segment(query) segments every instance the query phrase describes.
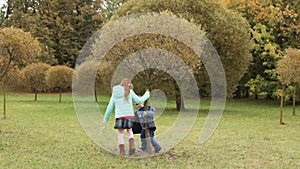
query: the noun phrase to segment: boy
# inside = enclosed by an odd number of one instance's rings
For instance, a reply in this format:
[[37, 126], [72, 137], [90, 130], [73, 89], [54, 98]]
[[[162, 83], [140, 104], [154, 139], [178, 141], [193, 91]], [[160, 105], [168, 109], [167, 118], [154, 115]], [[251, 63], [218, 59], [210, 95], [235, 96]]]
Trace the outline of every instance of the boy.
[[153, 107], [149, 106], [147, 106], [147, 111], [145, 111], [144, 103], [138, 104], [137, 102], [135, 105], [138, 109], [135, 113], [136, 119], [141, 125], [142, 126], [140, 138], [141, 138], [141, 146], [140, 150], [145, 151], [147, 150], [147, 143], [146, 132], [149, 132], [149, 136], [151, 141], [151, 143], [156, 153], [158, 153], [161, 149], [161, 147], [157, 141], [155, 140], [154, 135], [156, 128], [153, 118], [155, 113], [155, 109]]

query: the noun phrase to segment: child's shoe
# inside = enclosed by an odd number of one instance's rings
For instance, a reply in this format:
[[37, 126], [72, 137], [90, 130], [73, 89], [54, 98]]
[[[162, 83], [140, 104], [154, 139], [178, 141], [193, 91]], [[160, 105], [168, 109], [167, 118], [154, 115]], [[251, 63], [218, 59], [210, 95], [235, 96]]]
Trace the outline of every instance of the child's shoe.
[[129, 155], [133, 155], [135, 152], [134, 140], [135, 139], [131, 138], [129, 140], [129, 148], [130, 146], [129, 151]]
[[156, 149], [155, 148], [155, 153], [158, 153], [161, 149], [161, 147], [160, 147]]
[[124, 156], [125, 154], [125, 148], [124, 144], [119, 144], [119, 146], [120, 156]]

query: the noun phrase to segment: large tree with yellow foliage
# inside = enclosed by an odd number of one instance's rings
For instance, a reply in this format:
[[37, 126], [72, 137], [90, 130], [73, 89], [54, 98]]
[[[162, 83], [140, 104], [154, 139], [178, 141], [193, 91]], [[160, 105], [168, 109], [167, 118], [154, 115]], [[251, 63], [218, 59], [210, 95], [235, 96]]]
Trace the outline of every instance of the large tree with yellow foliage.
[[[249, 27], [247, 21], [238, 14], [225, 9], [221, 4], [216, 1], [201, 0], [191, 1], [190, 0], [176, 1], [160, 0], [162, 1], [150, 0], [146, 1], [140, 0], [129, 0], [122, 6], [119, 9], [111, 19], [117, 19], [121, 17], [144, 12], [164, 12], [172, 14], [182, 18], [194, 24], [204, 32], [213, 45], [220, 56], [225, 70], [229, 97], [235, 90], [239, 80], [246, 71], [252, 59], [250, 52], [250, 46], [251, 48]], [[180, 42], [174, 39], [160, 35], [145, 34], [127, 38], [114, 46], [106, 56], [106, 59], [117, 64], [126, 56], [139, 50], [148, 48], [150, 47], [163, 49], [171, 52], [180, 57], [189, 64], [198, 75], [198, 84], [201, 90], [206, 91], [205, 93], [210, 94], [209, 79], [201, 60], [197, 59], [194, 53], [186, 46]], [[142, 81], [145, 76], [137, 75], [135, 81]], [[168, 90], [174, 90], [174, 88], [168, 88]], [[155, 79], [162, 79], [161, 76]]]

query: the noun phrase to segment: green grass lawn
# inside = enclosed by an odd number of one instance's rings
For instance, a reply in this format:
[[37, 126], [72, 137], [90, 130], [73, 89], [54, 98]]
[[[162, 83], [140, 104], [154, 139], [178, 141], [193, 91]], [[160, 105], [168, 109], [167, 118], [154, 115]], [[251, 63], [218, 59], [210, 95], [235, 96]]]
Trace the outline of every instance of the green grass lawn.
[[[58, 103], [58, 94], [44, 94], [38, 96], [38, 102], [33, 102], [34, 94], [21, 94], [9, 93], [7, 99], [7, 120], [0, 120], [1, 131], [0, 136], [0, 169], [53, 168], [127, 168], [241, 168], [300, 168], [300, 115], [291, 116], [291, 106], [286, 106], [284, 110], [284, 121], [287, 125], [279, 125], [279, 106], [278, 102], [245, 100], [228, 100], [222, 119], [217, 129], [210, 139], [203, 144], [199, 144], [199, 136], [209, 108], [209, 100], [201, 99], [201, 109], [193, 128], [179, 144], [169, 151], [157, 156], [145, 158], [125, 158], [106, 152], [89, 139], [80, 125], [75, 112], [71, 94], [63, 94], [62, 103]], [[177, 115], [173, 108], [175, 103], [170, 102], [166, 111], [157, 120], [157, 134], [168, 128]], [[100, 110], [104, 110], [109, 96], [99, 96], [100, 104]], [[140, 141], [139, 136], [135, 136], [136, 142]]]

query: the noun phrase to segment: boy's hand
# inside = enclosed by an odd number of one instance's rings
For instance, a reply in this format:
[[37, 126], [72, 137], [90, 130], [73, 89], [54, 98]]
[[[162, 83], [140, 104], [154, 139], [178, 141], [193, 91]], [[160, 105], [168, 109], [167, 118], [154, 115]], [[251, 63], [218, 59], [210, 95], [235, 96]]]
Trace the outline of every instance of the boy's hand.
[[138, 111], [137, 114], [139, 118], [142, 118], [144, 113], [143, 111]]
[[147, 111], [144, 111], [144, 116], [147, 116], [148, 115]]

